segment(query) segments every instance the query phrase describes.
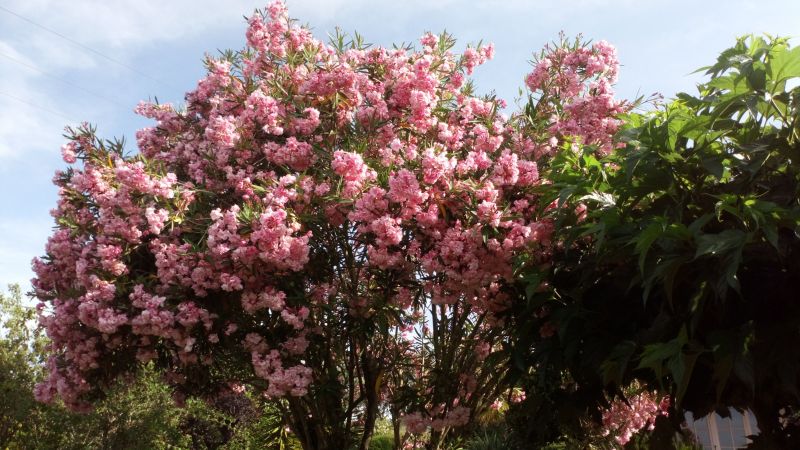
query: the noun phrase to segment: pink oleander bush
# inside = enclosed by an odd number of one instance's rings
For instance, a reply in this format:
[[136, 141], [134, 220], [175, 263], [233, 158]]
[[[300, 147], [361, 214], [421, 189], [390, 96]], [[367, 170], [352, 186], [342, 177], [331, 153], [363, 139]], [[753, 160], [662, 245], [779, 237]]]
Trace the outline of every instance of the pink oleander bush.
[[424, 34], [418, 49], [370, 47], [342, 36], [325, 45], [288, 17], [284, 4], [277, 2], [250, 17], [246, 49], [207, 61], [208, 73], [186, 97], [185, 107], [142, 102], [135, 110], [155, 123], [137, 133], [138, 154], [125, 155], [120, 144], [100, 140], [88, 125], [73, 130], [61, 151], [70, 168], [55, 175], [60, 200], [52, 213], [58, 223], [42, 258], [34, 261], [36, 296], [40, 299], [41, 323], [51, 340], [47, 379], [35, 389], [39, 401], [61, 400], [74, 410], [86, 410], [113, 380], [151, 362], [161, 369], [179, 401], [187, 395], [207, 396], [234, 383], [272, 399], [306, 448], [343, 448], [357, 442], [366, 449], [379, 407], [388, 407], [409, 433], [424, 433], [433, 447], [482, 414], [505, 392], [503, 343], [508, 335], [503, 313], [520, 295], [515, 270], [521, 257], [529, 264], [546, 264], [552, 247], [553, 224], [540, 213], [545, 209], [537, 194], [549, 156], [574, 144], [594, 145], [601, 154], [610, 151], [624, 103], [614, 100], [611, 89], [618, 69], [614, 48], [603, 42], [546, 49], [526, 83], [536, 100], [533, 111], [506, 114], [503, 100], [478, 96], [466, 75], [493, 56], [493, 46], [468, 47], [457, 55], [451, 36]]

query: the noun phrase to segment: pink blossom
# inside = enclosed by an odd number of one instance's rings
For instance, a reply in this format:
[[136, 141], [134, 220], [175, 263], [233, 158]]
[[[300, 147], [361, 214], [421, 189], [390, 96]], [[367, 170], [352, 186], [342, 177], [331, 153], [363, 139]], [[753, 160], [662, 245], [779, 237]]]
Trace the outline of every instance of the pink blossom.
[[343, 177], [344, 180], [350, 182], [359, 182], [370, 178], [371, 171], [359, 154], [338, 150], [334, 152], [331, 167], [335, 173]]
[[634, 434], [645, 428], [653, 431], [656, 418], [660, 415], [668, 415], [669, 397], [664, 397], [659, 403], [653, 393], [643, 392], [628, 399], [627, 403], [620, 399], [615, 400], [609, 409], [603, 412], [602, 417], [605, 435], [611, 434], [620, 445], [625, 445]]
[[160, 234], [169, 216], [169, 212], [164, 209], [160, 209], [156, 210], [152, 207], [148, 207], [145, 211], [145, 215], [147, 222], [149, 226], [149, 231], [156, 235]]
[[236, 129], [236, 122], [233, 116], [229, 116], [225, 117], [216, 117], [211, 120], [205, 131], [205, 134], [208, 139], [222, 149], [226, 149], [234, 146], [239, 141], [240, 136]]
[[242, 296], [242, 303], [244, 310], [251, 314], [261, 309], [267, 308], [273, 311], [280, 312], [284, 308], [286, 296], [284, 292], [279, 291], [273, 288], [268, 288], [259, 293], [249, 292]]
[[65, 162], [69, 164], [73, 164], [77, 161], [76, 152], [77, 145], [73, 142], [69, 142], [61, 146], [62, 157]]
[[449, 178], [455, 168], [455, 164], [454, 160], [448, 159], [445, 153], [437, 153], [435, 149], [430, 148], [425, 150], [422, 161], [423, 175], [423, 181], [428, 184], [434, 184], [439, 180]]

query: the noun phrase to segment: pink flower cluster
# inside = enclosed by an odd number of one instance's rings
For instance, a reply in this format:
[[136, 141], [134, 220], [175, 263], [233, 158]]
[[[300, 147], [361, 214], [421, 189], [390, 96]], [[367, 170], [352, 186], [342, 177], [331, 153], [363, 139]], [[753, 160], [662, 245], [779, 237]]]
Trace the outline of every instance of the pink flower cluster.
[[416, 434], [424, 433], [429, 428], [439, 432], [446, 428], [461, 427], [469, 423], [471, 411], [466, 407], [457, 405], [446, 411], [437, 413], [442, 408], [435, 408], [426, 415], [416, 412], [405, 415], [400, 419], [405, 426], [409, 433]]
[[543, 111], [543, 113], [551, 113], [549, 130], [556, 136], [561, 136], [580, 140], [582, 144], [597, 145], [601, 153], [610, 153], [614, 144], [613, 137], [622, 122], [616, 117], [627, 110], [628, 106], [623, 102], [615, 99], [612, 85], [616, 82], [619, 64], [617, 58], [616, 49], [605, 41], [599, 41], [590, 46], [548, 48], [538, 61], [533, 72], [526, 77], [526, 85], [532, 90], [544, 96], [558, 96], [561, 100], [563, 109], [561, 113], [554, 111]]
[[603, 411], [602, 418], [605, 436], [611, 434], [620, 445], [626, 445], [633, 435], [643, 429], [653, 430], [656, 418], [660, 415], [668, 416], [670, 399], [667, 395], [659, 401], [654, 394], [645, 391], [626, 400], [616, 399], [608, 410]]

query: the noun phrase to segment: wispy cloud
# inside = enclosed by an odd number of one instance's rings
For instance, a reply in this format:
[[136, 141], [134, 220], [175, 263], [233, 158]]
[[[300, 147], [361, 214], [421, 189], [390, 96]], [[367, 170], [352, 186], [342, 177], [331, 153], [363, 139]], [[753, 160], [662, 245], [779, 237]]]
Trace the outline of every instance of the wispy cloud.
[[35, 256], [43, 253], [44, 243], [43, 237], [48, 235], [52, 226], [52, 221], [38, 219], [32, 220], [27, 220], [16, 218], [0, 219], [0, 232], [4, 237], [0, 242], [0, 285], [0, 289], [4, 288], [7, 284], [18, 283], [25, 289], [29, 288], [28, 282], [33, 275], [30, 266], [31, 259]]

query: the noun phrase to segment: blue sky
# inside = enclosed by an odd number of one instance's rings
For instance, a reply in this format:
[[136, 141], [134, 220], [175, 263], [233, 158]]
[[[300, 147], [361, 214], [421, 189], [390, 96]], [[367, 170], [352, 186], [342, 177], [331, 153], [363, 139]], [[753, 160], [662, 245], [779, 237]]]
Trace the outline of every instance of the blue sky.
[[[56, 192], [51, 183], [53, 172], [65, 165], [60, 160], [63, 126], [85, 121], [97, 124], [102, 136], [124, 136], [132, 143], [135, 130], [149, 123], [131, 112], [138, 100], [156, 97], [162, 102], [181, 103], [184, 94], [203, 76], [202, 56], [217, 50], [244, 46], [245, 16], [264, 3], [244, 0], [69, 0], [5, 0], [0, 3], [0, 287], [16, 281], [27, 290], [31, 276], [30, 260], [42, 252], [53, 223], [48, 211], [56, 204]], [[534, 53], [562, 31], [595, 40], [604, 39], [616, 45], [623, 65], [617, 90], [623, 98], [659, 92], [669, 97], [680, 91], [691, 91], [701, 76], [689, 74], [697, 68], [712, 63], [719, 51], [730, 46], [737, 35], [765, 32], [785, 36], [800, 36], [800, 0], [723, 1], [645, 0], [563, 0], [558, 2], [535, 0], [392, 0], [288, 0], [291, 15], [311, 25], [319, 38], [339, 26], [345, 30], [358, 30], [370, 42], [382, 45], [414, 41], [426, 31], [450, 31], [463, 43], [485, 40], [496, 44], [496, 58], [476, 71], [476, 82], [481, 92], [495, 91], [512, 105]], [[15, 16], [6, 9], [83, 45], [79, 46]]]

